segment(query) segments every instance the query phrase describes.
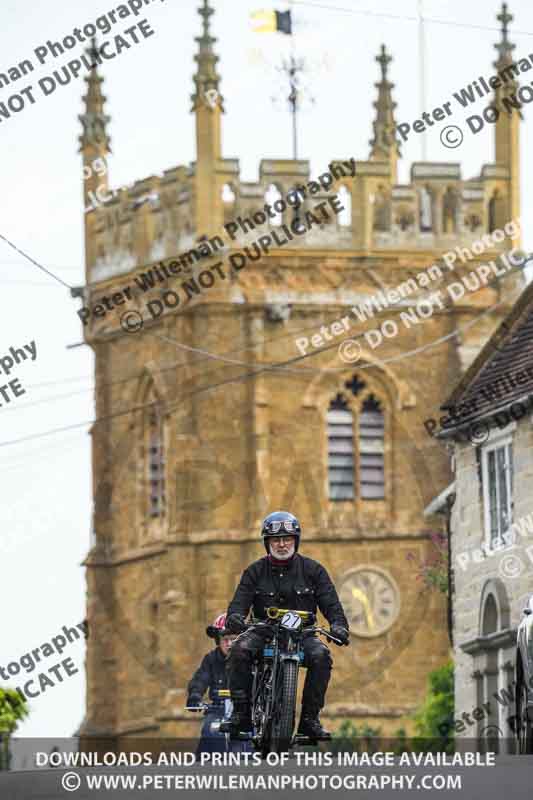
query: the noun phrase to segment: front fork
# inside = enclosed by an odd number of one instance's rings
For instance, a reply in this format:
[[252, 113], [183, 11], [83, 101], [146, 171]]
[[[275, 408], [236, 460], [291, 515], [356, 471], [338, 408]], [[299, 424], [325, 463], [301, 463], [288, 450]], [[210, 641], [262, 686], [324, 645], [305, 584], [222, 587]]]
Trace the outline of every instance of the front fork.
[[[298, 676], [300, 662], [299, 651], [299, 644], [290, 638], [289, 642], [285, 653], [277, 659], [277, 664], [276, 677], [283, 675], [282, 665], [287, 662], [291, 661], [296, 664], [297, 674]], [[276, 693], [278, 696], [280, 703], [283, 698], [279, 697], [282, 687], [276, 685]], [[274, 691], [270, 697], [274, 698]]]
[[[275, 705], [275, 701], [280, 692], [279, 677], [282, 673], [281, 666], [285, 661], [294, 661], [299, 667], [300, 661], [298, 651], [300, 646], [290, 638], [286, 653], [280, 657], [280, 650], [278, 640], [273, 641], [273, 649], [272, 664], [270, 668], [270, 673], [265, 683], [266, 694], [267, 698], [263, 710], [264, 716], [272, 722]], [[252, 685], [252, 699], [255, 707], [257, 699], [258, 683], [258, 671], [256, 667], [254, 674]]]

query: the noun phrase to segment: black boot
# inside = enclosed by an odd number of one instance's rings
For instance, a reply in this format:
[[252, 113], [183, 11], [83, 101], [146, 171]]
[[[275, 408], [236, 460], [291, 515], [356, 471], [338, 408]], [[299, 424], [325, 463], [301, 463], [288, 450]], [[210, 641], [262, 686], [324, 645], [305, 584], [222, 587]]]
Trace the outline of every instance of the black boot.
[[233, 710], [229, 722], [230, 739], [238, 738], [240, 733], [250, 733], [252, 730], [251, 707], [248, 699], [243, 699], [242, 695], [239, 691], [239, 697], [235, 698], [232, 692]]
[[319, 718], [319, 712], [313, 713], [302, 710], [302, 713], [297, 733], [300, 735], [307, 736], [311, 740], [315, 741], [321, 739], [327, 739], [331, 738], [331, 734], [323, 728]]

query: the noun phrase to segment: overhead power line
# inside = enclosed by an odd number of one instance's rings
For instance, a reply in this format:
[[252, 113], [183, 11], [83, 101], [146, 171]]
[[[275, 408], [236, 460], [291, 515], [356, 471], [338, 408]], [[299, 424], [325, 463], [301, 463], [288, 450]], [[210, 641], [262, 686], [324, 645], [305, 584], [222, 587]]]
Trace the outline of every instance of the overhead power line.
[[[338, 347], [342, 342], [336, 342], [325, 347], [304, 355], [297, 356], [280, 363], [269, 365], [263, 365], [249, 372], [233, 377], [196, 389], [182, 397], [175, 403], [170, 403], [165, 410], [168, 414], [191, 397], [216, 389], [228, 384], [239, 382], [276, 369], [282, 366], [286, 366]], [[372, 368], [401, 360], [426, 351], [466, 331], [484, 317], [509, 300], [509, 295], [505, 295], [495, 303], [484, 310], [463, 326], [459, 326], [453, 331], [433, 341], [412, 350], [384, 359], [379, 359], [376, 364], [353, 364], [352, 369], [359, 371]], [[96, 424], [143, 410], [156, 404], [157, 400], [139, 405], [109, 414], [96, 419], [70, 425], [0, 443], [0, 448], [87, 426]], [[363, 332], [355, 336], [345, 338], [349, 339], [358, 339], [364, 336]], [[347, 365], [340, 368], [343, 372], [349, 370], [351, 365]], [[178, 343], [179, 347], [187, 347]]]
[[[293, 4], [321, 10], [334, 11], [348, 14], [381, 18], [388, 18], [392, 19], [419, 22], [419, 16], [391, 14], [384, 12], [375, 12], [366, 10], [327, 5], [309, 2], [308, 0], [292, 0]], [[458, 22], [454, 20], [444, 20], [424, 16], [424, 22], [454, 27], [460, 27], [469, 29], [482, 30], [498, 33], [502, 30], [498, 27], [482, 25], [471, 23]], [[513, 28], [511, 34], [533, 36], [533, 32], [517, 30]]]
[[0, 238], [4, 241], [13, 249], [33, 264], [39, 269], [57, 281], [70, 290], [72, 287], [60, 278], [45, 267], [40, 264], [8, 239], [0, 233]]

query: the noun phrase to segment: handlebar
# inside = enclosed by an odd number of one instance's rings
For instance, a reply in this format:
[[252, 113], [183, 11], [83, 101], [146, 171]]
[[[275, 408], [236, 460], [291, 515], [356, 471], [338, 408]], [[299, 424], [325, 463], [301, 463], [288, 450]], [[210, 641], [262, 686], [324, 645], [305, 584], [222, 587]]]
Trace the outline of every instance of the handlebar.
[[211, 703], [201, 702], [195, 706], [186, 706], [185, 709], [187, 711], [192, 711], [197, 712], [204, 711], [208, 709], [213, 705], [219, 704], [223, 704], [226, 699], [230, 699], [230, 689], [214, 689], [215, 698]]
[[[318, 633], [325, 636], [328, 642], [331, 641], [340, 646], [348, 646], [350, 642], [343, 642], [339, 639], [331, 634], [332, 633], [318, 626], [314, 625], [306, 628], [305, 631], [309, 633]], [[263, 627], [272, 628], [274, 620], [271, 622], [259, 622], [248, 624], [246, 627], [246, 631], [252, 628]]]
[[328, 641], [332, 641], [339, 646], [348, 646], [350, 642], [342, 642], [339, 638], [335, 637], [329, 632], [322, 628], [315, 626], [314, 630], [319, 633], [324, 635]]
[[201, 712], [206, 710], [209, 706], [209, 705], [205, 703], [201, 703], [197, 706], [187, 706], [185, 707], [185, 711], [197, 712]]

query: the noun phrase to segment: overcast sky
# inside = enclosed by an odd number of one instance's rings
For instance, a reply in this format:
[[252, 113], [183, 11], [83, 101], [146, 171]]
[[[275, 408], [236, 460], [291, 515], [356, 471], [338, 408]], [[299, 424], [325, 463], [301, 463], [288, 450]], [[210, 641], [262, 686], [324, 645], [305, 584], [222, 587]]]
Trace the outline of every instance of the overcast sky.
[[[37, 357], [14, 368], [7, 379], [18, 378], [26, 393], [0, 408], [0, 460], [2, 475], [0, 582], [2, 607], [1, 667], [85, 618], [85, 578], [80, 563], [88, 551], [91, 514], [89, 425], [45, 436], [45, 432], [93, 419], [92, 355], [88, 347], [66, 348], [81, 341], [80, 323], [68, 289], [45, 275], [0, 239], [0, 356], [35, 341]], [[294, 3], [298, 50], [312, 58], [308, 84], [315, 101], [302, 115], [300, 129], [301, 157], [310, 159], [313, 175], [323, 171], [332, 159], [368, 158], [378, 71], [374, 58], [383, 42], [394, 57], [390, 70], [398, 122], [412, 122], [420, 113], [417, 0], [322, 0], [318, 3]], [[36, 101], [8, 120], [0, 118], [2, 189], [0, 233], [72, 286], [84, 282], [82, 175], [78, 143], [83, 83], [80, 78], [45, 98], [36, 88]], [[105, 64], [104, 73], [113, 153], [109, 160], [110, 186], [116, 187], [194, 160], [194, 124], [189, 110], [196, 37], [200, 31], [199, 0], [155, 0], [136, 20], [146, 18], [156, 34]], [[210, 0], [217, 12], [213, 19], [226, 113], [223, 119], [223, 155], [240, 159], [242, 179], [257, 180], [260, 158], [291, 158], [290, 118], [281, 104], [273, 105], [270, 97], [279, 91], [279, 79], [273, 65], [288, 39], [280, 34], [252, 34], [248, 14], [260, 8], [286, 9], [286, 4], [257, 0]], [[479, 76], [493, 74], [498, 4], [492, 0], [425, 0], [426, 32], [426, 110], [432, 110]], [[28, 57], [36, 65], [34, 50], [49, 39], [57, 41], [120, 4], [104, 0], [3, 1], [0, 74]], [[84, 676], [82, 671], [31, 702], [31, 716], [19, 731], [24, 736], [70, 736], [84, 716]], [[488, 125], [476, 137], [466, 129], [462, 146], [448, 151], [440, 142], [438, 125], [427, 138], [428, 161], [460, 161], [463, 177], [477, 176], [483, 163], [493, 161], [493, 129]], [[533, 110], [526, 107], [521, 128], [523, 220], [532, 220], [533, 190], [526, 177], [533, 174]], [[510, 29], [517, 59], [533, 53], [533, 6], [524, 0], [510, 4], [515, 17]], [[48, 60], [28, 77], [0, 90], [0, 103], [78, 55], [83, 45], [77, 45], [66, 57]], [[413, 135], [403, 149], [399, 181], [407, 182], [411, 162], [422, 159], [421, 135]], [[453, 123], [460, 125], [470, 113], [479, 113], [488, 102], [480, 99], [472, 109], [454, 112]], [[83, 645], [78, 642], [64, 652], [83, 670]], [[133, 24], [130, 17], [118, 23], [106, 39]], [[524, 246], [533, 248], [533, 237], [526, 231]], [[14, 444], [5, 444], [29, 435], [37, 438]], [[60, 659], [48, 658], [46, 668]]]

